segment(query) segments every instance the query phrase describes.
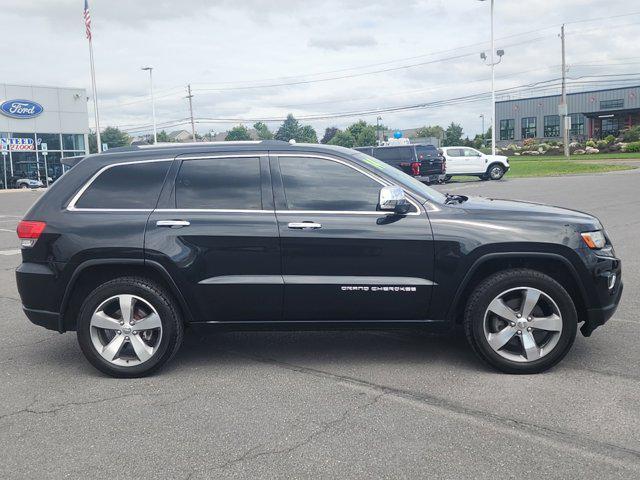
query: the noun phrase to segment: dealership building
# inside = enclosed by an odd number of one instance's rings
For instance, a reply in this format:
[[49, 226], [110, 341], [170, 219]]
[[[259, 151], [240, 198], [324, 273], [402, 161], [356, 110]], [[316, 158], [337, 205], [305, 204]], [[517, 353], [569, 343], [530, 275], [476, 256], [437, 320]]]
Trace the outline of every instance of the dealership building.
[[62, 174], [61, 158], [87, 154], [89, 129], [86, 90], [77, 88], [63, 88], [20, 85], [0, 84], [0, 143], [2, 147], [2, 161], [0, 165], [0, 181], [4, 187], [5, 171], [8, 185], [12, 186], [12, 179], [20, 177], [41, 178], [44, 182], [45, 160], [49, 177], [55, 179]]
[[[618, 136], [623, 129], [640, 124], [640, 86], [599, 90], [567, 94], [567, 112], [571, 119], [570, 139], [581, 141], [590, 138], [600, 139], [609, 135]], [[561, 140], [562, 134], [559, 107], [561, 100], [561, 95], [502, 100], [496, 102], [496, 135], [498, 145], [520, 142], [528, 138], [543, 140]]]

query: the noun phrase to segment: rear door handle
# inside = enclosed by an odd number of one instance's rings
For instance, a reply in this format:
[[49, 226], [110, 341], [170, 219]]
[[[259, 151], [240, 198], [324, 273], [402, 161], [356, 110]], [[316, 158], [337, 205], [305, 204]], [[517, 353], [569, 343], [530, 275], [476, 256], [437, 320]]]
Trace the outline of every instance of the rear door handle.
[[155, 224], [159, 227], [164, 227], [179, 228], [183, 227], [191, 225], [190, 224], [190, 222], [186, 220], [158, 220]]
[[288, 228], [293, 229], [319, 229], [323, 227], [320, 223], [310, 222], [290, 222], [292, 223], [288, 223]]

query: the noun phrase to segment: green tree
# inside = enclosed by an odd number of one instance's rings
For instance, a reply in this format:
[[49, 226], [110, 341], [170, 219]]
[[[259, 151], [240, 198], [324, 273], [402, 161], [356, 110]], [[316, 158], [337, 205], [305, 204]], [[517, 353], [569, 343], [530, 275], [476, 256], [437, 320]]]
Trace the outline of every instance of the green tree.
[[299, 135], [300, 125], [297, 119], [291, 114], [289, 114], [284, 121], [277, 131], [275, 135], [275, 140], [288, 141], [292, 139], [297, 139], [298, 133]]
[[308, 143], [318, 143], [317, 135], [315, 129], [310, 125], [304, 125], [299, 129], [298, 134], [296, 140], [297, 142]]
[[329, 142], [330, 145], [337, 145], [349, 148], [353, 148], [355, 146], [356, 140], [350, 132], [346, 131], [339, 131]]
[[230, 130], [225, 138], [225, 141], [242, 141], [251, 140], [251, 136], [247, 128], [243, 125], [239, 125], [234, 127]]
[[309, 125], [302, 126], [296, 118], [291, 114], [289, 114], [277, 131], [274, 138], [277, 140], [287, 141], [294, 140], [297, 142], [310, 143], [318, 143], [316, 131]]
[[432, 126], [425, 126], [418, 129], [416, 133], [416, 137], [432, 137], [442, 139], [444, 134], [444, 128], [438, 125]]
[[265, 123], [259, 121], [255, 123], [254, 123], [253, 127], [256, 131], [259, 139], [262, 140], [270, 140], [274, 138], [273, 134]]
[[463, 129], [461, 125], [452, 122], [447, 128], [444, 133], [444, 146], [449, 146], [460, 145], [462, 141]]
[[323, 138], [319, 141], [321, 142], [319, 143], [328, 144], [340, 130], [336, 127], [327, 127], [325, 131]]
[[165, 130], [161, 130], [161, 131], [157, 133], [157, 141], [160, 142], [169, 142], [173, 141], [171, 139]]
[[[127, 133], [122, 131], [116, 127], [106, 127], [101, 133], [101, 144], [107, 144], [109, 149], [130, 145], [131, 141], [131, 137]], [[97, 151], [96, 133], [89, 133], [89, 141], [90, 153], [96, 153]]]

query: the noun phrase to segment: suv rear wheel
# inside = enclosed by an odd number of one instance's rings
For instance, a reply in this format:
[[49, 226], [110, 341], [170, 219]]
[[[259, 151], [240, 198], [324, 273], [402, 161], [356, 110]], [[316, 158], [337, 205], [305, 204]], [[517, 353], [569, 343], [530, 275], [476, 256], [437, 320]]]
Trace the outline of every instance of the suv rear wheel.
[[467, 339], [478, 356], [496, 369], [509, 373], [539, 373], [552, 367], [566, 355], [575, 340], [577, 325], [577, 314], [572, 299], [564, 288], [552, 278], [540, 272], [527, 269], [514, 269], [497, 273], [487, 278], [478, 285], [469, 299], [465, 313], [464, 323]]
[[122, 277], [110, 281], [94, 289], [86, 298], [81, 308], [78, 322], [77, 335], [80, 346], [85, 356], [94, 367], [107, 374], [116, 377], [138, 377], [146, 375], [158, 369], [176, 353], [181, 343], [183, 335], [183, 325], [176, 302], [164, 289], [148, 279], [135, 277]]
[[492, 180], [499, 180], [504, 176], [505, 170], [502, 166], [498, 164], [495, 164], [490, 166], [487, 172], [488, 178]]

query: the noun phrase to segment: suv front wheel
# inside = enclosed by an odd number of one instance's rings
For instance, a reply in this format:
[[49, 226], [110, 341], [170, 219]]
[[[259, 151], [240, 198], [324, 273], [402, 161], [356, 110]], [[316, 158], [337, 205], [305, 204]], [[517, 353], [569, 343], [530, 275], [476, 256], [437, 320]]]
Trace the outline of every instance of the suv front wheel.
[[172, 297], [164, 289], [148, 279], [135, 277], [122, 277], [110, 281], [94, 289], [85, 300], [80, 310], [77, 329], [77, 335], [80, 346], [85, 356], [94, 367], [107, 374], [116, 377], [139, 377], [149, 374], [158, 369], [176, 353], [181, 343], [183, 335], [183, 326], [178, 307]]
[[567, 354], [575, 339], [577, 327], [577, 314], [573, 301], [563, 286], [550, 277], [538, 271], [526, 269], [513, 269], [497, 273], [482, 281], [474, 290], [467, 304], [464, 321], [467, 339], [478, 356], [496, 369], [509, 373], [537, 373], [547, 370], [556, 364]]

